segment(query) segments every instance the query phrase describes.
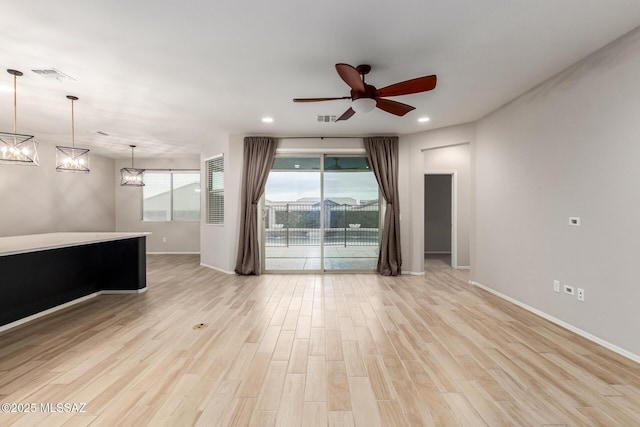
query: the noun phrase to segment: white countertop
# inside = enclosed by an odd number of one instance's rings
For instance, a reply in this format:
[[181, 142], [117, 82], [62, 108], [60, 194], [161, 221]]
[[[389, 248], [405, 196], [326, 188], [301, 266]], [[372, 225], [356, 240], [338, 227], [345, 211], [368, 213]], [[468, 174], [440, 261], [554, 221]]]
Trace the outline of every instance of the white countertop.
[[54, 249], [88, 244], [102, 242], [118, 240], [140, 237], [150, 235], [150, 232], [62, 232], [58, 233], [52, 233], [16, 236], [4, 237], [0, 237], [0, 256], [4, 256], [38, 251], [43, 250]]

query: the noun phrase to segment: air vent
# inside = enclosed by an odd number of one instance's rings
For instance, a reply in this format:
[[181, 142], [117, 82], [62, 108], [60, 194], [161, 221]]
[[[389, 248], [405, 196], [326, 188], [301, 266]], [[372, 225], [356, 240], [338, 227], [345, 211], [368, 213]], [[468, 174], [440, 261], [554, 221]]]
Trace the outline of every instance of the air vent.
[[71, 80], [75, 81], [75, 79], [58, 70], [54, 68], [48, 69], [32, 69], [31, 71], [47, 79], [60, 81]]
[[336, 120], [337, 116], [333, 115], [317, 115], [317, 122], [328, 123], [337, 121]]

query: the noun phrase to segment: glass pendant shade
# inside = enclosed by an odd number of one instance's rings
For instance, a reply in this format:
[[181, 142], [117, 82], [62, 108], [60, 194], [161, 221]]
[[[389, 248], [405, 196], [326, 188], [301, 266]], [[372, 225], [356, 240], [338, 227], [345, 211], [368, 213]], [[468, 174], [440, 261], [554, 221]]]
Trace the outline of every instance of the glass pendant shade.
[[121, 168], [121, 186], [144, 186], [143, 176], [144, 174], [144, 169], [130, 168]]
[[31, 165], [38, 166], [39, 162], [37, 149], [38, 143], [34, 135], [30, 135], [18, 134], [16, 130], [17, 124], [17, 77], [24, 75], [20, 71], [9, 69], [6, 71], [13, 76], [14, 110], [13, 125], [13, 133], [5, 132], [0, 132], [0, 164], [8, 164]]
[[38, 142], [34, 136], [11, 133], [0, 132], [0, 164], [13, 164], [30, 165], [39, 166], [39, 161], [37, 149]]
[[132, 152], [132, 164], [131, 168], [123, 168], [120, 170], [121, 174], [121, 186], [144, 186], [144, 169], [139, 169], [134, 167], [134, 156], [133, 151], [136, 146], [134, 145], [130, 145]]
[[56, 146], [56, 171], [61, 172], [90, 173], [89, 162], [89, 150], [87, 149], [60, 146]]
[[75, 132], [74, 109], [74, 102], [79, 98], [69, 95], [67, 97], [71, 102], [72, 132], [72, 147], [56, 146], [56, 171], [61, 172], [86, 173], [90, 173], [89, 162], [89, 149], [77, 148], [75, 146]]

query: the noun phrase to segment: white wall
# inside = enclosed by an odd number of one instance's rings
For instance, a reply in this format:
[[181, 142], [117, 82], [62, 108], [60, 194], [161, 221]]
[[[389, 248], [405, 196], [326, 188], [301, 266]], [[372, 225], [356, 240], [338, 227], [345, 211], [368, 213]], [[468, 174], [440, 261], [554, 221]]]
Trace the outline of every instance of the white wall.
[[403, 272], [419, 273], [424, 271], [424, 170], [456, 170], [458, 179], [457, 198], [458, 220], [457, 259], [458, 266], [468, 266], [472, 263], [470, 227], [472, 220], [472, 200], [473, 172], [472, 155], [475, 136], [475, 124], [463, 124], [400, 137], [400, 162], [399, 181], [401, 220], [401, 231], [403, 262]]
[[[201, 264], [230, 273], [234, 272], [238, 245], [241, 202], [240, 193], [242, 179], [243, 157], [244, 137], [239, 135], [219, 135], [212, 138], [204, 148], [200, 159], [201, 171], [203, 219], [200, 226], [201, 240]], [[224, 193], [225, 198], [224, 219], [224, 225], [206, 224], [204, 213], [206, 206], [206, 176], [205, 159], [224, 153], [224, 182], [225, 186]]]
[[[117, 232], [134, 231], [147, 231], [153, 233], [147, 237], [147, 252], [174, 253], [200, 253], [200, 222], [156, 222], [142, 221], [142, 187], [120, 186], [120, 169], [124, 167], [131, 167], [131, 159], [119, 159], [114, 162], [112, 183], [115, 188], [115, 227]], [[146, 169], [200, 169], [200, 162], [198, 157], [190, 158], [146, 159], [135, 159], [135, 167]]]
[[0, 165], [0, 236], [8, 236], [67, 231], [115, 231], [115, 216], [113, 160], [92, 153], [90, 159], [90, 174], [82, 174], [55, 172], [55, 144], [40, 142], [39, 151], [40, 166]]
[[[640, 111], [640, 30], [635, 30], [479, 121], [477, 127], [475, 166], [476, 170], [475, 260], [472, 271], [473, 280], [630, 352], [640, 355], [639, 315], [640, 290], [636, 265], [640, 251], [640, 129], [638, 122]], [[583, 304], [575, 297], [552, 292], [553, 279], [586, 290], [586, 300]], [[581, 216], [582, 226], [574, 227], [568, 225], [569, 216]]]

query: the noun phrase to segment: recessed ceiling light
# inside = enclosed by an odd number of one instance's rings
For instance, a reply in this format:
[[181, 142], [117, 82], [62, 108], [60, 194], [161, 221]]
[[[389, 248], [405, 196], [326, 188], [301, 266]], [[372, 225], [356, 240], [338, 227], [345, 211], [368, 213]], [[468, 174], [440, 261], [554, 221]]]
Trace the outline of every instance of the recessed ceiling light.
[[431, 119], [428, 117], [422, 117], [418, 119], [418, 122], [425, 123], [423, 122], [427, 122]]
[[267, 123], [271, 123], [275, 120], [273, 118], [269, 117], [263, 117], [262, 120], [262, 122]]

